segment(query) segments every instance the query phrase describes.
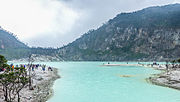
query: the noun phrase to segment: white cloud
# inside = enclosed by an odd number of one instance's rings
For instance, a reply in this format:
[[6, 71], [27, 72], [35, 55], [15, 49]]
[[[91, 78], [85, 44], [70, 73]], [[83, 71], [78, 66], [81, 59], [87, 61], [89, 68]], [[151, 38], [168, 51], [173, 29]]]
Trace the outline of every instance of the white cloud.
[[25, 41], [29, 39], [36, 38], [36, 36], [43, 36], [48, 33], [52, 33], [52, 35], [53, 36], [57, 36], [53, 34], [64, 34], [68, 32], [74, 24], [74, 22], [78, 19], [79, 13], [78, 13], [73, 10], [69, 8], [62, 2], [54, 0], [0, 0], [0, 25], [4, 28], [16, 34], [21, 40]]
[[174, 0], [173, 4], [174, 3], [180, 3], [180, 0]]

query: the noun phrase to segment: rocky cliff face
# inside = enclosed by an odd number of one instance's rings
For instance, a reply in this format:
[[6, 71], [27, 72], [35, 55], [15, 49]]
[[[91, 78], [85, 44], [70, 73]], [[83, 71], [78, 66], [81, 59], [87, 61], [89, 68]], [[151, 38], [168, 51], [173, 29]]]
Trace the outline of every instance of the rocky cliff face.
[[163, 61], [169, 59], [175, 59], [180, 57], [180, 18], [180, 4], [173, 4], [175, 5], [170, 5], [159, 7], [152, 7], [141, 10], [136, 12], [130, 13], [123, 13], [118, 15], [113, 19], [109, 20], [106, 24], [95, 30], [92, 30], [85, 34], [77, 40], [58, 50], [58, 53], [61, 58], [65, 60], [92, 60], [97, 61], [95, 60], [102, 61], [102, 60], [109, 61], [138, 61], [136, 60], [145, 61]]
[[[32, 54], [31, 57], [32, 57], [34, 62], [47, 62], [58, 61], [62, 61], [62, 59], [57, 56], [43, 55], [37, 54], [39, 55], [35, 54]], [[26, 57], [26, 58], [17, 59], [13, 59], [12, 62], [28, 62], [29, 60], [30, 59]]]

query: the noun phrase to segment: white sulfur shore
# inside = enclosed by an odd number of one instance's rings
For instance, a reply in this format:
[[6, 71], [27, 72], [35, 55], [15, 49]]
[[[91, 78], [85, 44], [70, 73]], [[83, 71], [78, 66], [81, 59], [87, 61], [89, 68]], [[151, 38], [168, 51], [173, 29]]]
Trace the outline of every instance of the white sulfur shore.
[[170, 64], [168, 66], [168, 70], [167, 72], [166, 65], [144, 65], [144, 67], [150, 67], [154, 68], [158, 70], [159, 70], [163, 71], [159, 74], [154, 75], [148, 79], [152, 84], [158, 85], [162, 86], [176, 89], [180, 90], [180, 67], [178, 64], [176, 68], [172, 68], [174, 67]]
[[173, 68], [172, 64], [169, 64], [168, 67], [169, 68], [167, 72], [166, 67], [166, 65], [164, 64], [155, 65], [149, 64], [105, 64], [101, 66], [140, 66], [147, 67], [151, 68], [150, 67], [155, 69], [157, 70], [161, 70], [161, 73], [159, 74], [154, 75], [149, 78], [148, 77], [148, 81], [152, 83], [153, 84], [163, 86], [172, 88], [177, 89], [179, 89], [180, 91], [180, 66], [178, 65], [177, 64], [176, 68]]
[[[52, 96], [53, 92], [52, 88], [53, 84], [56, 79], [60, 78], [60, 76], [58, 74], [58, 70], [55, 68], [53, 68], [53, 71], [48, 71], [46, 67], [46, 71], [43, 72], [41, 67], [40, 67], [33, 72], [32, 70], [32, 77], [33, 81], [32, 85], [34, 89], [35, 90], [29, 90], [29, 87], [28, 86], [25, 88], [20, 92], [21, 102], [45, 102]], [[3, 96], [3, 92], [0, 87], [0, 102], [4, 102]]]
[[142, 65], [136, 64], [104, 64], [101, 66], [140, 66]]

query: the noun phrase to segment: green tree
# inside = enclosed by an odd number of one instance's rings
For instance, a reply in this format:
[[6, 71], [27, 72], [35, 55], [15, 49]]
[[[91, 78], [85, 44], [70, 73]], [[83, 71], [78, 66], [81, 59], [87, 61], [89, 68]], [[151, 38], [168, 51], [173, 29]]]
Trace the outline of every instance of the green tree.
[[[9, 79], [7, 74], [5, 73], [1, 74], [0, 75], [0, 83], [3, 87], [4, 97], [5, 97], [5, 101], [8, 101], [8, 87], [10, 83], [9, 84]], [[6, 71], [10, 69], [11, 68], [7, 65], [7, 61], [4, 56], [0, 55], [0, 70], [4, 69], [8, 69]]]
[[15, 75], [16, 79], [14, 83], [14, 89], [18, 97], [16, 98], [18, 98], [18, 102], [20, 102], [20, 94], [19, 94], [22, 89], [28, 84], [28, 78], [26, 69], [23, 67], [18, 67], [14, 69], [16, 70]]
[[4, 56], [0, 55], [0, 71], [6, 67], [8, 67], [7, 62], [7, 61]]
[[23, 67], [16, 67], [13, 71], [12, 68], [7, 64], [7, 60], [2, 56], [0, 56], [1, 68], [5, 68], [6, 70], [1, 74], [0, 75], [0, 83], [2, 86], [4, 94], [5, 101], [7, 102], [11, 102], [15, 100], [17, 95], [17, 102], [20, 102], [20, 94], [19, 94], [22, 89], [28, 84], [28, 78], [26, 69]]

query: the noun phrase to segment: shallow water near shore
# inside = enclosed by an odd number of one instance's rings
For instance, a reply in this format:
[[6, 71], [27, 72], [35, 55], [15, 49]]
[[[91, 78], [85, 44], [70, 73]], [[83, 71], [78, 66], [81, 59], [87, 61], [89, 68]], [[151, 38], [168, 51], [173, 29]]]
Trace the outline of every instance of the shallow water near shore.
[[[43, 63], [54, 67], [55, 67], [59, 69], [59, 74], [61, 77], [60, 79], [56, 80], [53, 87], [54, 91], [54, 95], [47, 101], [50, 102], [180, 102], [180, 91], [173, 89], [168, 88], [154, 85], [147, 83], [145, 79], [149, 77], [152, 74], [160, 73], [160, 71], [152, 69], [153, 68], [147, 68], [135, 66], [100, 66], [104, 63], [106, 64], [107, 62], [46, 62], [48, 63]], [[125, 64], [125, 62], [114, 62], [112, 63], [119, 64]], [[131, 64], [136, 64], [136, 62], [132, 62]]]

